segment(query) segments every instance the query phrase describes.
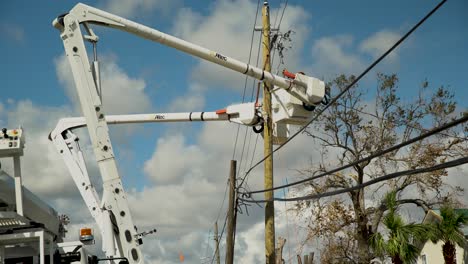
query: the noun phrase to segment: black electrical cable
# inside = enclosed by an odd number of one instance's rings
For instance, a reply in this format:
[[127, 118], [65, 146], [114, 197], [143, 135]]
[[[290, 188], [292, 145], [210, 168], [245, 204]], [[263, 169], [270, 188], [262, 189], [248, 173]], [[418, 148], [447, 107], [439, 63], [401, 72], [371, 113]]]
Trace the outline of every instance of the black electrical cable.
[[[283, 17], [286, 9], [288, 5], [288, 0], [286, 0], [285, 3], [280, 19], [277, 27], [278, 31], [279, 31], [281, 23], [282, 23]], [[275, 22], [276, 24], [276, 20], [275, 18]]]
[[245, 177], [255, 168], [262, 163], [269, 157], [274, 153], [279, 150], [283, 147], [293, 139], [307, 127], [313, 122], [317, 120], [318, 117], [341, 97], [345, 93], [357, 83], [363, 77], [397, 47], [411, 34], [423, 23], [436, 11], [448, 0], [443, 0], [415, 25], [403, 36], [390, 48], [369, 66], [353, 81], [344, 89], [336, 96], [329, 102], [329, 104], [317, 111], [320, 111], [305, 125], [295, 133], [282, 144], [278, 146], [275, 150], [265, 156], [247, 171]]
[[218, 221], [221, 214], [222, 208], [224, 207], [224, 203], [227, 196], [227, 192], [229, 184], [229, 180], [227, 180], [225, 189], [224, 191], [223, 200], [220, 207], [218, 211], [217, 217], [215, 221], [215, 222]]
[[[280, 10], [279, 8], [276, 14], [273, 28], [278, 31], [277, 32], [275, 35], [275, 36], [279, 36], [280, 34], [280, 29], [283, 17], [286, 9], [288, 5], [288, 0], [286, 0], [285, 3], [281, 16], [280, 20], [277, 26], [276, 24], [277, 18]], [[275, 54], [276, 48], [275, 48], [272, 53], [271, 60], [271, 65], [275, 64], [274, 63]], [[281, 59], [280, 62], [278, 64], [278, 69], [281, 64]], [[278, 40], [279, 43], [282, 40]], [[271, 42], [274, 43], [274, 41]]]
[[279, 186], [274, 187], [269, 189], [259, 190], [248, 192], [238, 192], [241, 194], [251, 194], [258, 193], [280, 189], [300, 184], [323, 177], [337, 172], [357, 165], [363, 162], [369, 161], [375, 158], [386, 154], [399, 149], [403, 147], [411, 144], [450, 128], [465, 122], [468, 121], [468, 114], [465, 114], [464, 116], [458, 119], [452, 121], [443, 125], [430, 130], [429, 131], [418, 136], [398, 144], [381, 151], [378, 151], [366, 157], [353, 162], [348, 164], [334, 169], [329, 171], [324, 172], [318, 175], [307, 178], [302, 180]]
[[434, 171], [453, 167], [462, 165], [468, 163], [468, 157], [464, 157], [452, 161], [446, 162], [430, 167], [408, 170], [393, 173], [379, 177], [373, 179], [363, 183], [351, 187], [323, 193], [319, 193], [300, 197], [286, 198], [274, 198], [270, 200], [254, 200], [242, 198], [238, 199], [244, 202], [255, 203], [262, 203], [274, 201], [299, 201], [317, 199], [336, 195], [345, 193], [366, 187], [377, 183], [395, 178], [404, 176], [417, 174], [422, 173], [426, 173]]
[[[257, 21], [259, 8], [260, 4], [260, 0], [258, 0], [257, 5], [255, 17], [252, 31], [251, 38], [250, 49], [249, 51], [248, 64], [250, 64], [251, 56], [252, 56], [253, 44], [254, 37], [255, 31], [255, 25]], [[245, 92], [246, 94], [248, 76], [246, 74], [244, 87], [243, 91], [242, 102], [246, 101], [245, 100]]]
[[[260, 56], [260, 51], [262, 40], [262, 38], [260, 37], [258, 42], [257, 55], [256, 63], [256, 67], [258, 67]], [[251, 100], [252, 102], [254, 99], [254, 93], [256, 89], [256, 80], [254, 79], [252, 83], [252, 87]], [[254, 157], [256, 152], [256, 148], [258, 139], [258, 133], [256, 139], [256, 140], [252, 156], [252, 160], [250, 163], [249, 168], [252, 166]], [[258, 1], [257, 6], [257, 12], [258, 14], [258, 10], [260, 1]], [[244, 177], [241, 181], [241, 183], [243, 183], [245, 179], [245, 175]], [[244, 173], [247, 169], [247, 166], [245, 166]], [[237, 171], [241, 172], [241, 169], [239, 165], [239, 170]], [[253, 127], [253, 128], [255, 132], [255, 127]], [[259, 99], [257, 98], [256, 98], [257, 100]], [[252, 135], [252, 134], [253, 133], [249, 134]]]
[[[249, 53], [248, 64], [250, 64], [251, 57], [252, 53], [253, 46], [253, 42], [255, 30], [255, 25], [258, 17], [258, 13], [260, 4], [260, 0], [258, 0], [257, 5], [255, 17], [253, 26], [251, 40], [250, 49]], [[240, 124], [238, 124], [238, 126], [236, 134], [235, 141], [232, 158], [234, 161], [235, 157], [235, 154], [237, 146], [238, 139], [240, 127]], [[243, 104], [245, 100], [245, 96], [247, 85], [248, 76], [245, 77], [245, 81], [242, 98], [242, 102]], [[242, 157], [241, 160], [242, 162]]]
[[[260, 4], [260, 0], [258, 0], [257, 5], [254, 22], [252, 30], [250, 47], [248, 60], [248, 64], [250, 64], [251, 59], [252, 55], [253, 46], [255, 30], [255, 26], [257, 21]], [[247, 128], [244, 136], [244, 140], [242, 148], [239, 166], [239, 170], [240, 170], [243, 159], [244, 152], [247, 135]], [[238, 125], [232, 158], [234, 161], [235, 157], [235, 154], [239, 135], [240, 125]], [[242, 97], [242, 103], [246, 102], [245, 101], [245, 97], [247, 86], [248, 76], [246, 76], [245, 79], [244, 87]], [[218, 241], [222, 238], [225, 228], [227, 221], [227, 214], [225, 220], [223, 227], [220, 238]], [[226, 197], [227, 193], [227, 185], [226, 187], [222, 205], [220, 209], [220, 211], [223, 205], [224, 205], [224, 201]], [[211, 261], [211, 263], [213, 263], [216, 252], [215, 252]], [[258, 54], [257, 56], [257, 65], [258, 63]], [[219, 218], [219, 213], [217, 218], [216, 222]], [[236, 202], [237, 204], [237, 200], [236, 198]]]

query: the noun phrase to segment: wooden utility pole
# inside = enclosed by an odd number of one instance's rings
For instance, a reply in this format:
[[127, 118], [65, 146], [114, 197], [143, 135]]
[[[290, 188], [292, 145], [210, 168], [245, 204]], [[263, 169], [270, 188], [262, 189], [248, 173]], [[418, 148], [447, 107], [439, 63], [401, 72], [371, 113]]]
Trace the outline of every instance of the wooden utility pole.
[[234, 254], [234, 247], [235, 243], [234, 238], [235, 216], [235, 190], [236, 172], [236, 168], [237, 164], [235, 160], [231, 160], [230, 168], [229, 183], [230, 190], [229, 193], [228, 216], [227, 228], [226, 243], [226, 253], [225, 264], [233, 264]]
[[[273, 157], [272, 152], [273, 148], [272, 139], [272, 126], [271, 95], [270, 91], [272, 90], [271, 84], [264, 81], [263, 84], [263, 95], [264, 139], [264, 155], [269, 157], [264, 161], [264, 185], [265, 189], [273, 188]], [[266, 203], [265, 208], [265, 248], [266, 264], [275, 264], [275, 236], [274, 213], [274, 202], [272, 201]], [[265, 1], [262, 10], [262, 36], [263, 58], [264, 65], [263, 66], [264, 71], [271, 72], [270, 51], [270, 29], [269, 6], [267, 1]], [[273, 197], [273, 191], [265, 192], [265, 199], [270, 201]]]
[[217, 262], [217, 264], [220, 264], [219, 246], [219, 244], [218, 229], [218, 225], [216, 220], [214, 227], [214, 238], [216, 245], [215, 250], [215, 254]]

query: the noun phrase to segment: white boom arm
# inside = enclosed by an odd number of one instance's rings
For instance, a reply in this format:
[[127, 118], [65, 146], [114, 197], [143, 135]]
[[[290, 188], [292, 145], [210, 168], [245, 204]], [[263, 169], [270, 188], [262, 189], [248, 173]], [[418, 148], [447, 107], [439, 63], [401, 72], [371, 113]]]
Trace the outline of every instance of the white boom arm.
[[[84, 117], [72, 117], [60, 119], [55, 129], [51, 132], [50, 137], [59, 153], [62, 157], [92, 216], [94, 218], [101, 233], [103, 244], [103, 251], [108, 256], [121, 256], [121, 254], [115, 246], [119, 238], [113, 234], [110, 210], [105, 210], [89, 177], [84, 159], [83, 154], [79, 146], [79, 139], [71, 130], [86, 126], [86, 121]], [[260, 119], [256, 111], [254, 103], [244, 103], [230, 106], [225, 109], [214, 112], [165, 113], [142, 114], [126, 115], [110, 115], [106, 116], [106, 123], [111, 124], [149, 123], [172, 122], [199, 121], [227, 121], [252, 126], [260, 122]]]
[[286, 90], [308, 105], [315, 105], [321, 102], [325, 94], [325, 84], [319, 79], [299, 74], [292, 80], [286, 79], [261, 69], [205, 48], [161, 32], [146, 26], [89, 6], [79, 3], [66, 15], [59, 17], [53, 21], [53, 26], [62, 31], [62, 36], [65, 33], [71, 34], [75, 33], [79, 24], [83, 23], [96, 24], [114, 28], [134, 34], [143, 38], [157, 42], [214, 63], [260, 80], [264, 80], [274, 85], [282, 88]]
[[[102, 218], [101, 223], [101, 232], [105, 233], [106, 241], [115, 240], [115, 246], [106, 244], [106, 254], [110, 257], [126, 257], [131, 264], [144, 263], [139, 247], [140, 243], [130, 213], [126, 196], [117, 167], [108, 131], [107, 118], [104, 113], [101, 98], [99, 93], [100, 87], [99, 73], [97, 59], [91, 65], [85, 46], [84, 39], [96, 45], [98, 38], [88, 25], [93, 24], [119, 29], [182, 51], [260, 80], [263, 80], [283, 89], [307, 105], [315, 105], [321, 102], [325, 94], [325, 86], [323, 82], [315, 78], [299, 74], [295, 75], [292, 81], [218, 53], [166, 34], [156, 30], [120, 17], [83, 4], [77, 4], [69, 13], [61, 16], [54, 20], [53, 25], [60, 31], [66, 54], [70, 64], [84, 117], [86, 123], [99, 169], [103, 180], [103, 193], [102, 200], [99, 206]], [[75, 171], [85, 171], [80, 156], [72, 153], [70, 157], [75, 160]], [[61, 149], [73, 147], [73, 142], [65, 142], [66, 136], [60, 133], [64, 140], [61, 144]], [[84, 194], [98, 205], [97, 195], [91, 191]], [[81, 25], [87, 31], [87, 35], [82, 34]], [[74, 135], [70, 134], [68, 139], [72, 139]], [[88, 182], [81, 183], [90, 186]], [[245, 124], [240, 117], [239, 121]]]
[[[124, 124], [149, 123], [172, 122], [201, 121], [228, 121], [249, 126], [254, 126], [260, 122], [260, 117], [256, 110], [254, 103], [243, 103], [229, 106], [225, 109], [219, 110], [215, 112], [197, 112], [175, 113], [161, 113], [141, 114], [119, 115], [107, 115], [105, 117], [107, 124]], [[86, 121], [84, 117], [72, 117], [60, 119], [56, 127], [51, 133], [51, 140], [58, 135], [72, 129], [86, 126]]]

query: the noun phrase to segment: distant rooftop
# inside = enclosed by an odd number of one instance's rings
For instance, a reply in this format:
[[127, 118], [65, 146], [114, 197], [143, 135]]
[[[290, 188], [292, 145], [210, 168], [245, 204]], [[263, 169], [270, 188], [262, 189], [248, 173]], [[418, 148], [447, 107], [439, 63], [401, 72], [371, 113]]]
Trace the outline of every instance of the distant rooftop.
[[[434, 210], [430, 210], [423, 220], [423, 222], [432, 222], [436, 220], [436, 219], [440, 217], [440, 210], [436, 209], [432, 209]], [[459, 214], [466, 215], [464, 216], [468, 217], [468, 209], [454, 209], [455, 212]], [[466, 225], [461, 229], [465, 237], [468, 237], [468, 225]]]

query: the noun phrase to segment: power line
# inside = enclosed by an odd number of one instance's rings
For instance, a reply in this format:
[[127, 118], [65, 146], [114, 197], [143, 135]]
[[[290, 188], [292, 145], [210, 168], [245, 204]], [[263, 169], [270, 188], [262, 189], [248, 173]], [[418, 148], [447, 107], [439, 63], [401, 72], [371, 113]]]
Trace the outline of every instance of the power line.
[[[254, 22], [252, 30], [250, 48], [249, 53], [248, 64], [250, 64], [250, 62], [252, 54], [253, 47], [253, 43], [255, 32], [255, 26], [257, 21], [259, 8], [260, 4], [260, 0], [257, 1], [257, 5], [256, 12]], [[246, 92], [248, 76], [246, 74], [245, 80], [242, 99], [242, 102], [244, 102], [245, 98], [245, 92]]]
[[282, 144], [270, 153], [264, 157], [248, 170], [245, 177], [255, 168], [262, 163], [269, 157], [276, 152], [282, 148], [293, 139], [300, 133], [304, 131], [311, 123], [317, 120], [319, 116], [340, 98], [344, 94], [351, 88], [371, 70], [387, 56], [396, 48], [423, 23], [436, 11], [448, 0], [443, 0], [415, 25], [402, 37], [390, 48], [369, 66], [355, 79], [351, 83], [329, 102], [325, 107], [321, 108], [317, 114], [305, 125], [295, 133]]
[[252, 137], [253, 132], [249, 133], [249, 138], [248, 140], [246, 153], [247, 153], [245, 160], [246, 160], [243, 165], [244, 165], [244, 169], [242, 171], [242, 167], [240, 165], [239, 168], [239, 172], [243, 171], [243, 172], [244, 174], [249, 167], [248, 163], [249, 159], [250, 148], [252, 144], [251, 145]]
[[278, 32], [279, 31], [281, 23], [282, 23], [283, 17], [288, 4], [288, 0], [286, 0], [285, 3], [280, 19], [277, 27], [278, 28]]
[[[273, 28], [275, 28], [277, 20], [280, 10], [280, 9], [279, 7], [276, 13], [275, 18], [273, 25]], [[280, 7], [281, 5], [281, 1], [279, 1]]]
[[273, 24], [274, 26], [273, 28], [279, 29], [277, 30], [279, 31], [282, 20], [286, 9], [288, 4], [288, 0], [286, 0], [283, 9], [278, 25], [276, 25], [277, 20], [280, 10], [280, 8], [278, 8], [278, 10], [276, 14], [275, 19]]
[[[258, 134], [250, 132], [249, 137], [249, 141], [247, 150], [247, 154], [250, 150], [250, 146], [252, 135], [253, 134], [257, 135], [256, 138], [255, 145], [252, 153], [250, 165], [248, 164], [248, 153], [246, 159], [246, 162], [242, 163], [244, 164], [244, 168], [242, 171], [239, 163], [239, 173], [243, 172], [244, 174], [250, 166], [252, 166], [255, 153], [256, 153], [256, 148], [258, 140]], [[254, 79], [253, 78], [252, 87], [251, 97], [250, 102], [254, 101], [254, 94], [257, 86], [256, 85], [256, 80]], [[260, 55], [261, 39], [262, 38], [259, 38], [257, 52], [256, 67], [258, 67]]]
[[[258, 135], [260, 134], [256, 134], [256, 139], [252, 155], [251, 160], [249, 167], [251, 167], [252, 166], [254, 157], [255, 157], [256, 149], [258, 141]], [[260, 52], [261, 44], [262, 42], [260, 37], [258, 43], [257, 52], [256, 67], [258, 67], [260, 56]], [[255, 89], [256, 87], [256, 80], [253, 80], [252, 85], [251, 101], [253, 101]], [[247, 175], [246, 173], [243, 178], [242, 178], [240, 182], [242, 182], [237, 186], [241, 186], [244, 182]], [[239, 171], [240, 172], [241, 172], [240, 168]], [[245, 172], [247, 169], [244, 170], [244, 171]]]
[[323, 177], [354, 166], [358, 165], [363, 162], [369, 161], [375, 158], [386, 154], [399, 149], [403, 147], [411, 144], [438, 133], [447, 129], [468, 121], [468, 114], [466, 114], [462, 117], [454, 120], [441, 126], [435, 128], [429, 131], [418, 136], [398, 144], [392, 146], [384, 150], [375, 152], [367, 157], [363, 158], [348, 164], [334, 169], [329, 171], [324, 172], [318, 175], [311, 177], [298, 181], [268, 189], [248, 192], [238, 192], [241, 194], [251, 194], [258, 193], [275, 190], [292, 186], [300, 184]]
[[[255, 15], [255, 17], [252, 29], [251, 40], [249, 52], [248, 63], [250, 63], [252, 55], [253, 46], [255, 31], [255, 26], [257, 21], [260, 4], [260, 0], [258, 0]], [[244, 152], [247, 134], [247, 130], [246, 130], [243, 143], [240, 159], [239, 168], [240, 169], [242, 163]], [[232, 158], [234, 160], [235, 158], [235, 154], [239, 135], [240, 125], [238, 125]], [[246, 102], [245, 101], [246, 88], [247, 89], [248, 76], [245, 77], [244, 87], [242, 95], [242, 103]], [[226, 199], [227, 191], [227, 186], [229, 186], [229, 184], [227, 184], [225, 190], [223, 201], [219, 212], [216, 221], [218, 221], [222, 207], [223, 207], [225, 199]], [[219, 241], [221, 240], [226, 226], [227, 220], [228, 215], [226, 213], [226, 216], [221, 234]], [[213, 263], [215, 256], [215, 251], [212, 258], [211, 263]], [[258, 63], [258, 54], [257, 56], [257, 65]]]
[[417, 174], [422, 173], [426, 173], [434, 171], [453, 167], [462, 165], [468, 163], [468, 157], [464, 157], [452, 161], [446, 162], [430, 167], [409, 170], [397, 172], [382, 176], [354, 186], [333, 191], [328, 192], [309, 195], [300, 197], [288, 198], [274, 198], [271, 200], [253, 200], [240, 198], [238, 199], [244, 202], [255, 203], [261, 203], [275, 201], [299, 201], [317, 199], [336, 195], [345, 193], [363, 188], [377, 183], [395, 178], [404, 176]]
[[[255, 30], [255, 26], [257, 21], [260, 4], [260, 0], [257, 0], [257, 5], [255, 17], [252, 29], [250, 48], [248, 62], [250, 64], [252, 53], [254, 40]], [[243, 160], [244, 153], [245, 147], [248, 131], [248, 127], [245, 127], [244, 139], [243, 141], [242, 148], [239, 165], [238, 166], [238, 171], [240, 171]], [[246, 90], [247, 88], [248, 76], [245, 76], [244, 89], [243, 88], [242, 103], [246, 102], [245, 101]], [[239, 128], [237, 132], [238, 134], [239, 130]]]
[[[277, 26], [275, 26], [280, 9], [278, 9], [277, 13], [275, 18], [274, 27], [277, 31], [276, 35], [280, 37], [277, 43], [280, 43], [283, 35], [280, 34], [280, 29], [283, 17], [288, 4], [288, 0], [286, 0], [283, 9], [280, 20]], [[275, 64], [274, 63], [275, 54], [277, 49], [278, 48], [274, 48], [272, 53], [271, 60], [271, 65]], [[281, 53], [279, 55], [280, 57], [280, 61], [278, 62], [277, 73], [275, 74], [278, 74], [278, 70], [280, 66], [282, 63]]]
[[[240, 161], [238, 167], [238, 171], [241, 171], [241, 168], [244, 158], [243, 159], [245, 147], [247, 140], [247, 135], [249, 131], [249, 127], [246, 126], [245, 129], [244, 138], [242, 146], [241, 156], [240, 157]], [[248, 158], [248, 152], [247, 154], [246, 161]]]
[[229, 184], [229, 180], [227, 180], [226, 185], [224, 192], [224, 195], [223, 200], [219, 209], [216, 220], [217, 222], [219, 219], [219, 217], [221, 213], [222, 209], [224, 205], [225, 200], [227, 195], [227, 191]]
[[[255, 16], [252, 32], [251, 39], [249, 54], [248, 63], [250, 63], [252, 52], [254, 35], [255, 33], [255, 25], [258, 17], [258, 13], [260, 4], [260, 0], [257, 1], [257, 6]], [[237, 132], [236, 134], [234, 148], [232, 157], [233, 161], [235, 159], [235, 155], [238, 139], [240, 127], [240, 124], [238, 124]], [[247, 85], [248, 76], [246, 76], [245, 79], [244, 87], [242, 97], [242, 102], [243, 104], [245, 100], [245, 96]], [[242, 152], [241, 156], [243, 154]]]

